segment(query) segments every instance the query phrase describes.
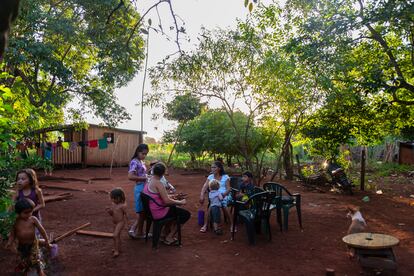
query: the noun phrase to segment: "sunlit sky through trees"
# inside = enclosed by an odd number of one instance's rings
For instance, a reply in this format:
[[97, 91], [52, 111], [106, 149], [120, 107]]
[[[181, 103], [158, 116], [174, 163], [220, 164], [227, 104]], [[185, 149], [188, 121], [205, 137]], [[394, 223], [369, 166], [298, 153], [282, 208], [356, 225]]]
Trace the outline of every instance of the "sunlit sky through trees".
[[[183, 50], [187, 51], [195, 48], [198, 42], [197, 37], [203, 26], [207, 29], [222, 28], [235, 28], [238, 19], [244, 20], [249, 13], [248, 9], [244, 7], [242, 0], [228, 0], [224, 1], [218, 0], [177, 0], [172, 2], [175, 13], [185, 22], [186, 34], [190, 41], [183, 39], [180, 42]], [[117, 89], [116, 94], [121, 105], [124, 106], [131, 115], [131, 120], [117, 126], [121, 128], [140, 130], [140, 102], [144, 71], [142, 65], [142, 69], [128, 86]], [[177, 52], [177, 46], [172, 40], [170, 41], [164, 36], [153, 31], [150, 31], [148, 68], [154, 65], [168, 55]], [[161, 111], [156, 108], [144, 107], [144, 131], [146, 131], [148, 136], [154, 137], [160, 139], [164, 131], [174, 127], [175, 123], [162, 118], [155, 121], [151, 120], [152, 115]], [[167, 4], [163, 6], [159, 5], [159, 11], [163, 27], [166, 31], [173, 23]], [[138, 9], [140, 13], [147, 10], [155, 1], [145, 0], [143, 1], [137, 1], [139, 5]], [[153, 25], [159, 25], [157, 14], [155, 10], [149, 13]], [[86, 117], [89, 123], [100, 123], [99, 120], [90, 115]], [[150, 81], [147, 75], [145, 91], [149, 91], [151, 87]], [[216, 108], [218, 105], [213, 102], [209, 105]], [[174, 33], [169, 33], [173, 37]]]

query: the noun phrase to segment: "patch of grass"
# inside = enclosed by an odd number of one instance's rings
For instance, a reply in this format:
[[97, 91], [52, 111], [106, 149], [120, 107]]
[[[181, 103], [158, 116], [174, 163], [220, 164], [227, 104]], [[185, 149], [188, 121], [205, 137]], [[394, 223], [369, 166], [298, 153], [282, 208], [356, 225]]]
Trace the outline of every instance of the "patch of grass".
[[407, 165], [395, 163], [386, 163], [378, 162], [371, 165], [370, 164], [370, 169], [372, 169], [376, 175], [383, 177], [392, 175], [393, 174], [397, 174], [408, 173], [412, 171], [414, 171], [414, 166], [412, 165]]

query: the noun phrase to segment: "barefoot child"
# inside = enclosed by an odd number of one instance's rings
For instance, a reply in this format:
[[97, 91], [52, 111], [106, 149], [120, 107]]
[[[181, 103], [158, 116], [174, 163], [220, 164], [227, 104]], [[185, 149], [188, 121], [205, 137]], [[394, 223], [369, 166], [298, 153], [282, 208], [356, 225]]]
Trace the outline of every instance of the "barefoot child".
[[19, 171], [16, 175], [16, 179], [17, 189], [16, 193], [13, 198], [14, 201], [18, 201], [26, 198], [31, 200], [35, 205], [33, 210], [33, 214], [41, 223], [40, 209], [45, 207], [45, 204], [43, 196], [42, 191], [39, 187], [36, 172], [32, 169], [24, 169]]
[[44, 238], [43, 244], [50, 250], [50, 244], [45, 230], [37, 218], [32, 215], [34, 208], [34, 203], [27, 199], [21, 199], [15, 205], [15, 211], [17, 215], [17, 218], [9, 237], [9, 240], [6, 247], [12, 247], [16, 239], [18, 243], [17, 251], [20, 253], [21, 261], [17, 268], [26, 274], [32, 268], [36, 269], [38, 275], [45, 275], [43, 269], [43, 264], [40, 257], [39, 245], [39, 241], [36, 236], [35, 232], [36, 228]]
[[128, 220], [126, 212], [125, 196], [124, 191], [120, 188], [116, 188], [111, 191], [110, 196], [113, 204], [111, 208], [107, 208], [108, 213], [112, 216], [113, 222], [115, 226], [114, 233], [114, 244], [113, 257], [119, 256], [120, 248], [120, 242], [121, 244], [120, 236], [121, 232], [125, 225], [128, 225]]

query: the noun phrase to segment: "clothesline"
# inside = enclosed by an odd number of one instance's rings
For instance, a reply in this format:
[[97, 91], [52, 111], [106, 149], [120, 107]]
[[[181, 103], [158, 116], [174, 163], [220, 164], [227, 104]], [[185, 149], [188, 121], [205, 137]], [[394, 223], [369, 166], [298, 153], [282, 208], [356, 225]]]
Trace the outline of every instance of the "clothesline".
[[101, 139], [95, 139], [87, 141], [71, 142], [63, 142], [65, 141], [51, 143], [53, 142], [43, 142], [39, 143], [39, 142], [34, 143], [31, 141], [17, 142], [16, 144], [16, 148], [22, 151], [26, 150], [28, 148], [33, 148], [33, 147], [42, 149], [47, 150], [53, 150], [60, 147], [67, 150], [71, 151], [75, 151], [78, 146], [83, 147], [98, 148], [102, 150], [108, 148], [108, 142], [107, 138], [103, 138]]

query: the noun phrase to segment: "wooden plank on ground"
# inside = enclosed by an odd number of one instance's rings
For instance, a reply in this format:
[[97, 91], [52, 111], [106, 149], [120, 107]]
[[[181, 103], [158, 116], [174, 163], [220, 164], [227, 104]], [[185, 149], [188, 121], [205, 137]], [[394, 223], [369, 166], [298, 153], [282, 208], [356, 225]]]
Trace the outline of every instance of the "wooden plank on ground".
[[71, 193], [64, 193], [62, 194], [56, 195], [44, 196], [44, 199], [45, 203], [56, 201], [64, 200], [69, 199], [73, 197], [73, 194]]
[[113, 233], [104, 232], [96, 231], [82, 230], [80, 230], [75, 233], [83, 235], [88, 235], [98, 237], [111, 238], [115, 237], [113, 235]]
[[54, 243], [55, 243], [63, 239], [64, 238], [69, 236], [84, 228], [85, 228], [92, 224], [89, 222], [87, 223], [86, 223], [65, 233], [56, 238], [51, 242]]
[[41, 188], [52, 189], [66, 190], [71, 191], [82, 191], [84, 190], [73, 188], [61, 186], [45, 185], [40, 185]]

